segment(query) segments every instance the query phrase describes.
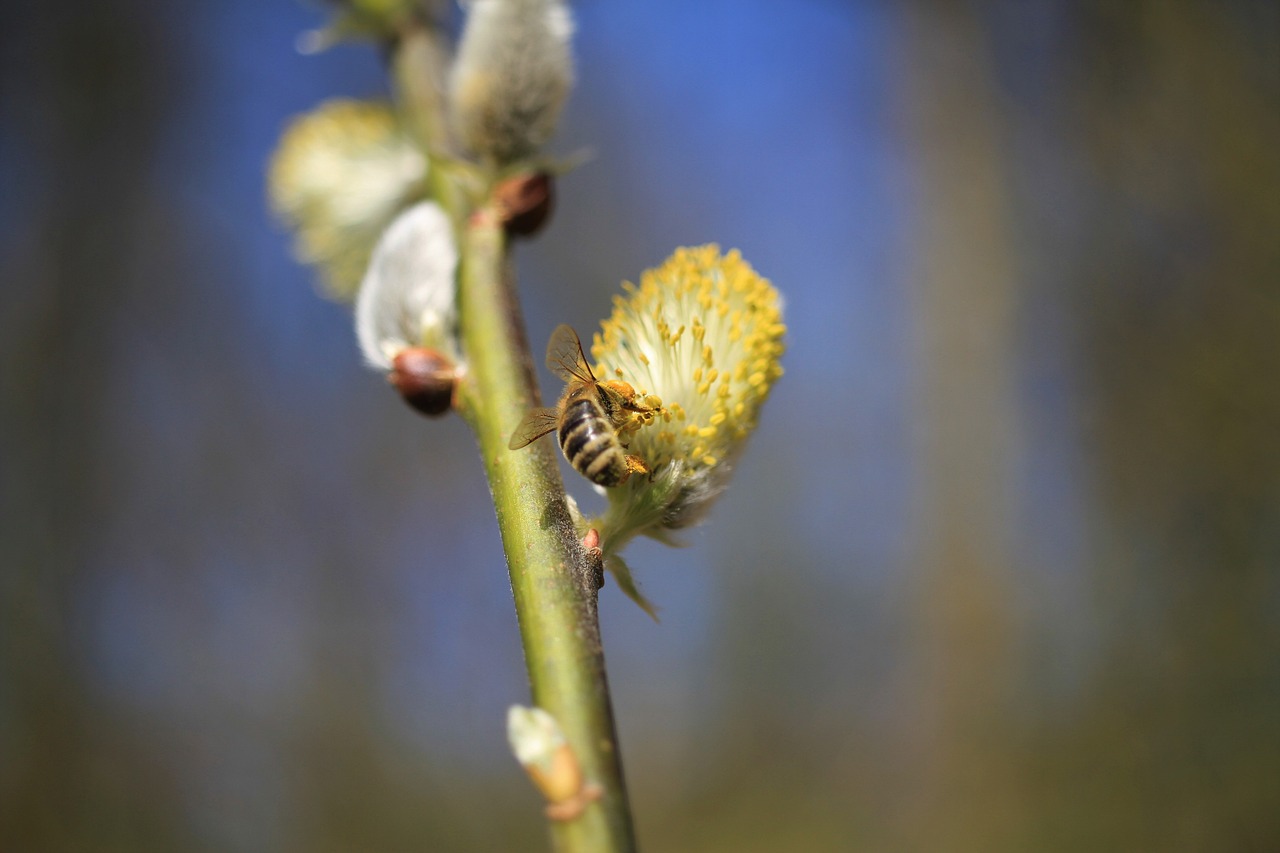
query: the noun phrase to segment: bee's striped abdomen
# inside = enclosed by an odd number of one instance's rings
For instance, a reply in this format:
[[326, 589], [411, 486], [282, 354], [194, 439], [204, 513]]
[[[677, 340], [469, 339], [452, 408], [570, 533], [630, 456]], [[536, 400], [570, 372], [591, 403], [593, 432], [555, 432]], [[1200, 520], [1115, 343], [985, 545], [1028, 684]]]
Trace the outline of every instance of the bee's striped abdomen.
[[559, 425], [558, 437], [563, 453], [573, 468], [596, 484], [607, 487], [617, 485], [627, 471], [625, 458], [615, 434], [597, 402], [587, 397], [581, 397], [565, 406]]

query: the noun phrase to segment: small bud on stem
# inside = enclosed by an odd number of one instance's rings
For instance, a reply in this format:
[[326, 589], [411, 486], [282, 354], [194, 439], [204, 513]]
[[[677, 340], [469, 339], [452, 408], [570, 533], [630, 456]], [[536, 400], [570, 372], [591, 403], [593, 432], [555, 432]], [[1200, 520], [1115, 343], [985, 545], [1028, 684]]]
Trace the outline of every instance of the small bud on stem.
[[494, 200], [500, 211], [504, 228], [509, 235], [528, 237], [540, 231], [545, 224], [554, 208], [554, 180], [548, 172], [538, 172], [519, 175], [499, 182], [494, 191]]
[[456, 380], [456, 371], [453, 363], [435, 350], [425, 347], [409, 347], [399, 351], [392, 359], [392, 368], [387, 377], [389, 382], [397, 389], [407, 404], [423, 414], [433, 417], [443, 415], [451, 409]]
[[599, 786], [586, 782], [579, 763], [554, 717], [542, 709], [513, 706], [508, 710], [508, 738], [516, 757], [548, 802], [545, 814], [554, 820], [567, 821], [578, 817], [588, 804], [603, 795]]

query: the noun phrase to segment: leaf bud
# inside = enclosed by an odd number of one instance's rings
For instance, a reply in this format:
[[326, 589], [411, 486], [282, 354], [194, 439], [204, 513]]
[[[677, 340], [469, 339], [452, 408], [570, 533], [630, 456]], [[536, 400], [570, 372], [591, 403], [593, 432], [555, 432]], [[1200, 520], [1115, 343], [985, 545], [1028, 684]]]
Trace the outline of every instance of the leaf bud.
[[586, 781], [580, 764], [554, 716], [540, 708], [514, 705], [509, 708], [507, 722], [508, 740], [517, 759], [548, 802], [546, 814], [554, 820], [570, 820], [580, 815], [589, 803], [601, 796], [602, 792], [599, 787]]

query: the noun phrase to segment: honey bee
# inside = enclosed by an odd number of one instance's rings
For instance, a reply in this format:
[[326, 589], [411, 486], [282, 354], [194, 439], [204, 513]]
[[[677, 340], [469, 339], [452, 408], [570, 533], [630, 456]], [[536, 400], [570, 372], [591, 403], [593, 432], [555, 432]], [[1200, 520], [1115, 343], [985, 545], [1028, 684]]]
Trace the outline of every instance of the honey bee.
[[648, 473], [648, 468], [639, 457], [627, 454], [618, 433], [634, 423], [633, 413], [649, 415], [660, 410], [654, 399], [640, 396], [629, 383], [617, 380], [598, 381], [585, 358], [579, 338], [570, 326], [561, 324], [553, 332], [548, 345], [546, 361], [548, 368], [567, 383], [556, 407], [536, 409], [528, 413], [514, 431], [508, 446], [513, 450], [522, 448], [555, 429], [562, 452], [572, 467], [592, 482], [605, 487], [621, 485], [634, 473]]

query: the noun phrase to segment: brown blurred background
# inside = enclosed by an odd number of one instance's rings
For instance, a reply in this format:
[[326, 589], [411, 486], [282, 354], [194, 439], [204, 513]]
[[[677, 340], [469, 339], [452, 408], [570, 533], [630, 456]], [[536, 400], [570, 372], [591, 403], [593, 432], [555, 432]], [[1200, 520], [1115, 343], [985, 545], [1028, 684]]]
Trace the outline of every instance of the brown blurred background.
[[[1266, 1], [1105, 3], [603, 2], [576, 3], [580, 84], [555, 149], [591, 148], [595, 158], [561, 182], [561, 206], [547, 235], [518, 253], [532, 339], [561, 322], [592, 329], [619, 285], [684, 243], [735, 246], [787, 295], [788, 366], [732, 488], [684, 551], [638, 542], [628, 559], [664, 619], [657, 626], [609, 585], [601, 595], [607, 653], [641, 843], [651, 851], [1280, 851], [1280, 7]], [[503, 742], [505, 706], [528, 699], [507, 579], [481, 470], [462, 424], [421, 420], [360, 365], [346, 308], [322, 300], [263, 208], [263, 167], [285, 121], [328, 97], [386, 92], [377, 51], [357, 45], [303, 58], [293, 42], [321, 13], [285, 0], [182, 4], [132, 0], [47, 5], [19, 0], [0, 9], [0, 851], [518, 851], [546, 845], [538, 804]]]

